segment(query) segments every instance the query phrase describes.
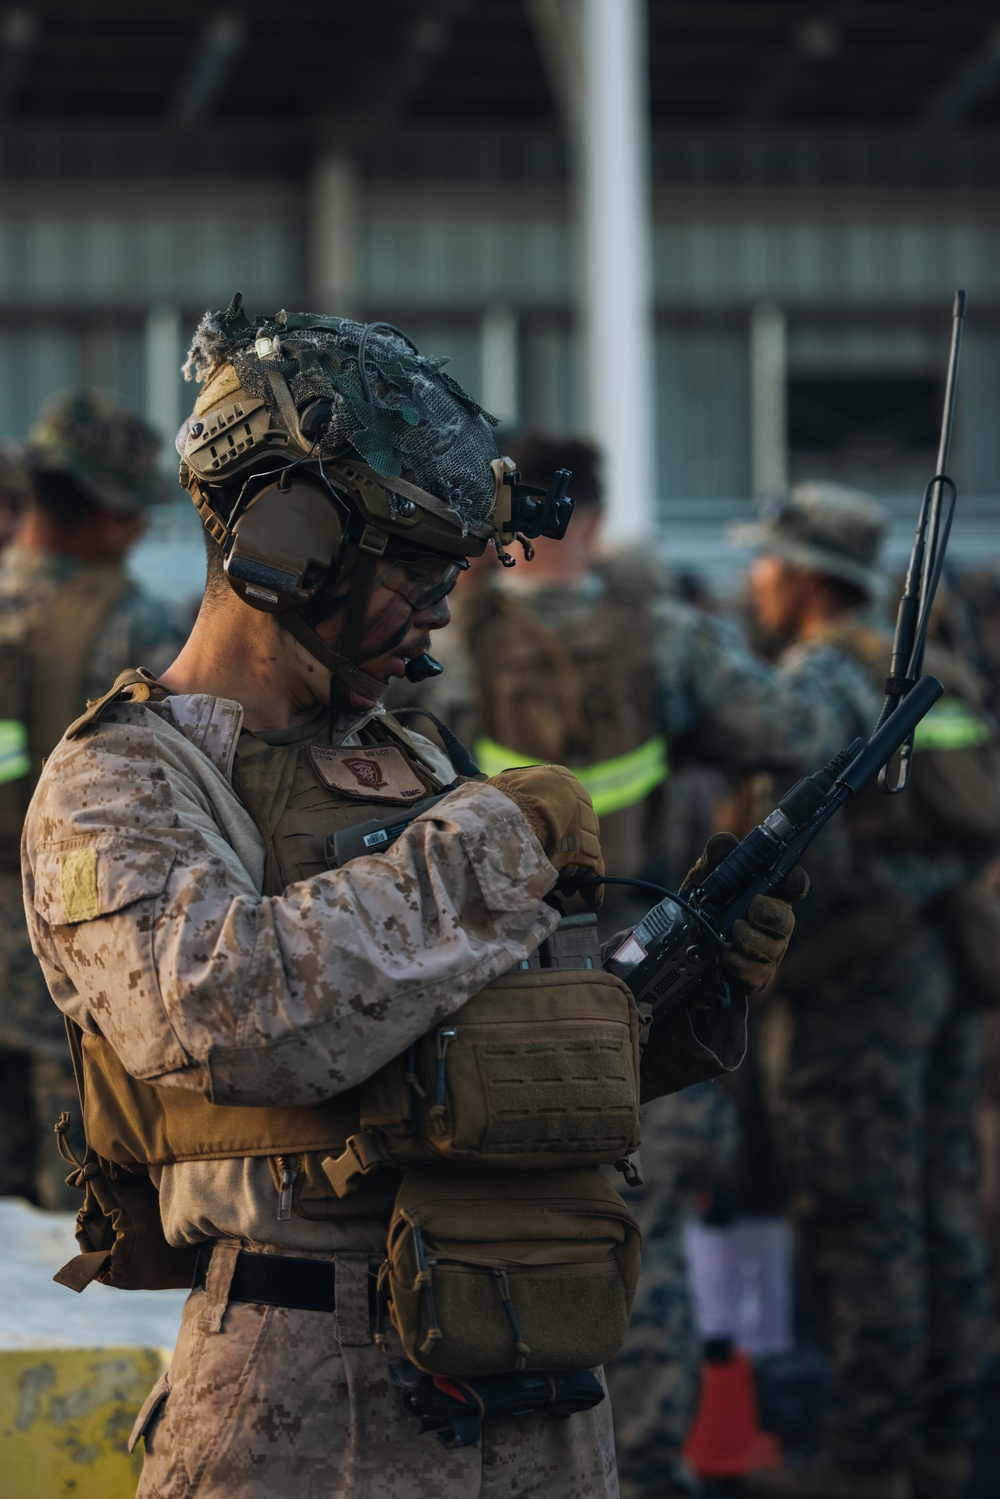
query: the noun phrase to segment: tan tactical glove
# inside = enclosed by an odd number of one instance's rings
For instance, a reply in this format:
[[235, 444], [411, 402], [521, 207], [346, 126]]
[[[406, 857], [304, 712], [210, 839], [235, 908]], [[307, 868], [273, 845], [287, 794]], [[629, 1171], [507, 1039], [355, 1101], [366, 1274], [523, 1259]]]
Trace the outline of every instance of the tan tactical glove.
[[[599, 838], [599, 825], [589, 794], [568, 768], [555, 765], [541, 765], [506, 770], [488, 779], [485, 784], [494, 786], [516, 804], [528, 822], [553, 866], [566, 877], [600, 875], [605, 873]], [[603, 885], [583, 885], [578, 893], [590, 909], [597, 909], [603, 897]]]
[[[733, 947], [724, 952], [722, 961], [728, 977], [735, 980], [749, 996], [756, 997], [764, 993], [771, 984], [787, 949], [795, 924], [791, 903], [802, 899], [809, 891], [809, 878], [802, 866], [795, 866], [777, 892], [769, 896], [758, 895], [753, 898], [746, 918], [735, 921], [732, 936]], [[702, 855], [686, 876], [680, 888], [681, 892], [698, 885], [716, 868], [739, 842], [732, 833], [718, 833], [710, 839]]]

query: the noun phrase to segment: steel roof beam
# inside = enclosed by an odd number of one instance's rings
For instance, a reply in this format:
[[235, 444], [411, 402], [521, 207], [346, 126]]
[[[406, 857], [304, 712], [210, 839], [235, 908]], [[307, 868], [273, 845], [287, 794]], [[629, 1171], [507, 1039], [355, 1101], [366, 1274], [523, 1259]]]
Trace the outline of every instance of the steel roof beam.
[[8, 114], [13, 103], [24, 74], [26, 61], [37, 40], [39, 29], [38, 15], [33, 11], [14, 11], [7, 13], [0, 25], [0, 114]]
[[246, 42], [246, 27], [239, 17], [219, 14], [207, 22], [201, 41], [192, 57], [190, 67], [182, 79], [174, 98], [171, 114], [172, 122], [180, 126], [194, 126], [208, 115], [223, 89], [236, 58]]
[[978, 103], [995, 90], [1000, 82], [1000, 26], [991, 32], [984, 47], [974, 55], [945, 89], [932, 100], [926, 112], [928, 120], [954, 121], [967, 114]]

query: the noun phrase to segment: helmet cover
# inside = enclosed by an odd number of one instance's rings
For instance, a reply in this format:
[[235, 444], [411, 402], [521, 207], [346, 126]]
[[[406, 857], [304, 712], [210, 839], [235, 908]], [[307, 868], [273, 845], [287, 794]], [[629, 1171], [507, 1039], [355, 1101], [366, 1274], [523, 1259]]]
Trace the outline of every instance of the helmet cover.
[[423, 356], [405, 335], [383, 323], [366, 324], [340, 317], [280, 311], [272, 317], [250, 320], [238, 293], [227, 311], [207, 311], [197, 328], [184, 369], [185, 378], [198, 380], [204, 386], [193, 416], [177, 436], [182, 454], [193, 423], [238, 389], [252, 399], [269, 402], [272, 426], [289, 427], [274, 399], [275, 376], [286, 386], [297, 413], [302, 414], [315, 402], [329, 404], [306, 446], [290, 452], [283, 431], [280, 439], [289, 458], [318, 464], [342, 454], [355, 454], [386, 482], [390, 514], [408, 515], [413, 507], [391, 490], [394, 477], [425, 491], [444, 504], [461, 536], [469, 536], [471, 552], [485, 545], [496, 494], [494, 420], [443, 369], [446, 359]]

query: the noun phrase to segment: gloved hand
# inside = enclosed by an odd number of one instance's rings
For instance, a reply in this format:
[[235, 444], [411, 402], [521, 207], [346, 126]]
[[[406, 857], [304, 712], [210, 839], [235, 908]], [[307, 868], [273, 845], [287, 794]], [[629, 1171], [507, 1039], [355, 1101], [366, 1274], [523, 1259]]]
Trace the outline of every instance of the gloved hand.
[[[728, 977], [736, 981], [744, 992], [753, 997], [763, 994], [771, 983], [787, 949], [795, 924], [791, 903], [801, 900], [809, 891], [809, 876], [800, 864], [792, 870], [778, 890], [769, 896], [759, 894], [752, 899], [746, 918], [735, 921], [732, 934], [733, 947], [724, 952], [722, 962]], [[732, 833], [717, 833], [710, 839], [703, 853], [684, 879], [679, 891], [698, 886], [727, 856], [739, 841]]]
[[[487, 780], [485, 784], [494, 786], [515, 803], [524, 815], [552, 864], [564, 877], [602, 875], [605, 871], [600, 845], [598, 820], [589, 795], [577, 778], [564, 766], [540, 765], [506, 770]], [[603, 898], [603, 885], [583, 885], [578, 894], [591, 909], [597, 909]]]

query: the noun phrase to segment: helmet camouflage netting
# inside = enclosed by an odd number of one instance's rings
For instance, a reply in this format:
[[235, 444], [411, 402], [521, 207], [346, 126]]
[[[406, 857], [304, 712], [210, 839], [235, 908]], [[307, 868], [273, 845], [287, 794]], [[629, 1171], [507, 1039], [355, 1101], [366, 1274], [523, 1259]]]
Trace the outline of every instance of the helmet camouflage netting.
[[495, 481], [490, 462], [498, 455], [492, 428], [497, 424], [442, 367], [448, 360], [421, 355], [404, 335], [384, 323], [365, 324], [339, 317], [281, 311], [269, 318], [249, 320], [239, 293], [225, 312], [207, 311], [198, 326], [184, 368], [185, 378], [205, 383], [222, 365], [231, 364], [246, 394], [266, 398], [271, 394], [257, 351], [257, 340], [270, 339], [268, 364], [282, 373], [298, 410], [317, 398], [332, 402], [331, 420], [317, 441], [320, 458], [351, 449], [385, 479], [401, 476], [452, 507], [464, 530], [484, 523], [494, 503]]

